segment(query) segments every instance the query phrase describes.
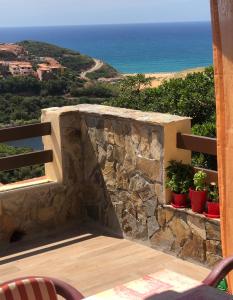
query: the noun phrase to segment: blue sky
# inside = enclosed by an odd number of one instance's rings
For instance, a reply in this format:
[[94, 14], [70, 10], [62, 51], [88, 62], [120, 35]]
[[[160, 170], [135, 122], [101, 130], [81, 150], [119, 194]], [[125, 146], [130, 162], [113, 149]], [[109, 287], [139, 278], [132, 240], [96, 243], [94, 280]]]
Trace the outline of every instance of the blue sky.
[[196, 21], [203, 21], [210, 20], [209, 4], [209, 0], [0, 0], [0, 27], [17, 26], [75, 25], [96, 24], [140, 23], [163, 22]]

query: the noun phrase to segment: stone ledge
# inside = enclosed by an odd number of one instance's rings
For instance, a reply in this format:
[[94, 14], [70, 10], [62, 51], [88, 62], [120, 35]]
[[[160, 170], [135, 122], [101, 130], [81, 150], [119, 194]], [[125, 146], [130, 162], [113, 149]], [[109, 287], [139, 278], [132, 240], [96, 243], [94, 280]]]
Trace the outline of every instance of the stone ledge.
[[101, 105], [89, 104], [81, 104], [76, 106], [70, 106], [59, 108], [55, 107], [47, 109], [42, 110], [44, 114], [49, 113], [53, 113], [59, 115], [76, 112], [84, 113], [88, 113], [90, 115], [110, 117], [109, 118], [115, 117], [135, 121], [156, 125], [165, 126], [172, 123], [192, 119], [187, 117], [182, 117], [175, 115], [161, 113], [151, 112], [145, 112], [137, 110], [127, 109]]
[[34, 180], [30, 182], [23, 182], [25, 181], [14, 183], [16, 184], [10, 184], [4, 185], [0, 187], [0, 195], [2, 195], [8, 193], [13, 193], [26, 190], [43, 187], [49, 187], [58, 185], [62, 185], [60, 183], [46, 179], [37, 179], [39, 180]]
[[171, 205], [165, 204], [162, 206], [165, 208], [169, 208], [175, 211], [181, 211], [193, 216], [198, 217], [201, 219], [203, 219], [209, 222], [211, 222], [219, 225], [220, 223], [220, 219], [213, 219], [205, 217], [203, 214], [201, 214], [193, 212], [191, 208], [175, 208]]
[[150, 112], [145, 112], [136, 110], [121, 108], [99, 105], [82, 104], [77, 106], [78, 110], [81, 112], [109, 117], [116, 117], [123, 118], [128, 120], [132, 120], [146, 123], [150, 123], [156, 125], [166, 125], [175, 122], [186, 120], [190, 120], [190, 118], [177, 116], [177, 115], [166, 114], [162, 113]]

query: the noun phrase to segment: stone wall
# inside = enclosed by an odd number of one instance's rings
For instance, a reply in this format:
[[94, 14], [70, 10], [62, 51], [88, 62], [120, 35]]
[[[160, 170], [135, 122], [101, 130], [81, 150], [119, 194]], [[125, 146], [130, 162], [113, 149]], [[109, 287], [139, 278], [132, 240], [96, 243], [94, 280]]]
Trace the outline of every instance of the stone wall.
[[[91, 217], [117, 232], [121, 233], [126, 237], [143, 241], [148, 241], [158, 228], [155, 213], [157, 206], [165, 202], [166, 196], [164, 187], [165, 175], [164, 170], [169, 160], [177, 158], [182, 156], [184, 161], [190, 161], [191, 157], [189, 151], [180, 150], [176, 148], [176, 133], [180, 130], [190, 131], [190, 119], [155, 113], [151, 113], [93, 105], [80, 105], [78, 109], [81, 117], [81, 132], [83, 149], [84, 169], [84, 200], [87, 214]], [[171, 150], [165, 152], [166, 147]]]
[[220, 227], [219, 220], [214, 220], [208, 219], [204, 216], [199, 214], [193, 213], [191, 209], [174, 209], [172, 206], [166, 205], [164, 206], [158, 206], [156, 213], [156, 219], [158, 222], [158, 229], [154, 235], [152, 236], [150, 240], [152, 247], [157, 247], [164, 251], [173, 252], [179, 257], [185, 259], [191, 259], [207, 265], [212, 266], [221, 259], [222, 253], [220, 238]]
[[169, 200], [169, 195], [165, 190], [165, 169], [170, 159], [180, 159], [190, 163], [190, 152], [176, 149], [176, 135], [178, 131], [187, 132], [190, 128], [190, 120], [173, 116], [102, 107], [84, 105], [79, 107], [81, 119], [81, 130], [84, 158], [84, 204], [88, 216], [128, 238], [139, 241], [158, 249], [168, 252], [172, 252], [179, 257], [186, 259], [191, 259], [207, 265], [212, 265], [221, 258], [220, 231], [218, 222], [209, 220], [203, 216], [193, 213], [189, 210], [177, 210], [166, 204]]
[[138, 123], [122, 119], [106, 118], [86, 114], [82, 114], [82, 124], [84, 155], [85, 204], [89, 215], [99, 221], [104, 225], [111, 228], [115, 231], [121, 231], [127, 236], [133, 238], [147, 240], [148, 232], [147, 222], [151, 222], [158, 201], [162, 202], [164, 198], [163, 189], [163, 128], [157, 125], [151, 126], [144, 126]]
[[61, 223], [64, 223], [69, 213], [71, 203], [64, 203], [64, 200], [66, 191], [64, 186], [51, 183], [44, 183], [46, 184], [32, 186], [27, 188], [23, 188], [6, 192], [0, 193], [1, 204], [0, 225], [0, 243], [1, 247], [8, 244], [8, 242], [18, 238], [14, 235], [17, 235], [19, 239], [21, 235], [31, 235], [31, 233], [40, 232], [43, 228], [45, 231]]
[[176, 148], [176, 132], [190, 133], [190, 119], [166, 114], [151, 113], [94, 105], [79, 105], [73, 107], [55, 108], [44, 110], [42, 116], [42, 121], [52, 123], [52, 134], [43, 138], [45, 149], [53, 149], [53, 162], [46, 165], [46, 175], [53, 183], [30, 187], [8, 192], [0, 193], [0, 240], [4, 242], [9, 241], [16, 229], [29, 234], [58, 227], [73, 221], [78, 222], [91, 219], [105, 226], [111, 230], [125, 237], [165, 251], [172, 252], [181, 258], [190, 259], [211, 265], [220, 258], [221, 252], [219, 222], [211, 221], [202, 216], [194, 214], [188, 210], [176, 210], [168, 205], [170, 198], [170, 194], [165, 188], [165, 169], [171, 159], [182, 160], [188, 164], [191, 160], [191, 152]]
[[18, 184], [17, 188], [13, 185], [5, 186], [3, 191], [0, 191], [0, 247], [8, 246], [8, 242], [23, 238], [28, 238], [48, 232], [59, 227], [62, 228], [73, 222], [79, 224], [83, 218], [83, 212], [81, 212], [82, 192], [82, 176], [80, 176], [82, 168], [80, 133], [80, 124], [76, 115], [74, 120], [71, 115], [67, 118], [52, 110], [43, 111], [42, 121], [44, 119], [52, 123], [52, 135], [44, 138], [45, 149], [53, 149], [53, 154], [54, 162], [46, 165], [46, 174], [51, 182], [40, 184], [35, 181], [30, 184]]

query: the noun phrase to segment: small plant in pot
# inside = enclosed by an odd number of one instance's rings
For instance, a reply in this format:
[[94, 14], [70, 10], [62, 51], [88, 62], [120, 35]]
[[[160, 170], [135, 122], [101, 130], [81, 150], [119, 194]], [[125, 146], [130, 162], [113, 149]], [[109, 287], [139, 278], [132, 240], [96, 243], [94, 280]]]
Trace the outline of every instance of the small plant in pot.
[[190, 193], [191, 201], [191, 206], [193, 211], [197, 213], [202, 213], [204, 212], [207, 199], [207, 193], [206, 182], [207, 174], [203, 171], [198, 171], [198, 172], [194, 174], [193, 181], [195, 189], [191, 189]]
[[209, 191], [207, 206], [207, 214], [205, 214], [207, 217], [212, 218], [219, 218], [220, 216], [219, 198], [219, 193], [217, 184], [214, 182], [213, 182], [210, 184]]
[[173, 194], [172, 205], [177, 208], [180, 208], [187, 207], [187, 194], [189, 190], [189, 188], [192, 184], [193, 173], [193, 169], [190, 165], [184, 164], [180, 161], [176, 161], [172, 160], [173, 161], [170, 161], [169, 165], [166, 169], [167, 176], [166, 187], [170, 189], [171, 190]]

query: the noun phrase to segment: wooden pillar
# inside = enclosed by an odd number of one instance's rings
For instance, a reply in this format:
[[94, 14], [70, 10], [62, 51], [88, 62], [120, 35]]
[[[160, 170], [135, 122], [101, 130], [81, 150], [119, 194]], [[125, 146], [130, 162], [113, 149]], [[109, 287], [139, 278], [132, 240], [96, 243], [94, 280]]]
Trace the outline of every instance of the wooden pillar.
[[[211, 0], [212, 27], [213, 31], [213, 43], [214, 59], [215, 81], [216, 99], [217, 111], [217, 144], [219, 180], [221, 211], [221, 230], [223, 250], [224, 257], [233, 255], [233, 0]], [[233, 274], [231, 274], [228, 279], [231, 292], [233, 289]]]

